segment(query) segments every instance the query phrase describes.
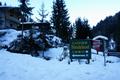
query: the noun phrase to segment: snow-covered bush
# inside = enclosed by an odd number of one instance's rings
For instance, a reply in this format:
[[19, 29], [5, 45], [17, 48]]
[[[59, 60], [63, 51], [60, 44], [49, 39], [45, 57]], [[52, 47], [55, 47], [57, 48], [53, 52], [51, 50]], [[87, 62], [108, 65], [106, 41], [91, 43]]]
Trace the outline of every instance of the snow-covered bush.
[[53, 35], [46, 35], [46, 38], [50, 45], [51, 43], [52, 47], [56, 47], [61, 46], [62, 42], [62, 40], [60, 38]]
[[[27, 37], [22, 38], [22, 36], [19, 36], [17, 39], [10, 43], [10, 46], [8, 47], [8, 51], [14, 52], [17, 53], [15, 52], [20, 53], [24, 53], [33, 55], [38, 56], [38, 55], [37, 51], [40, 50], [44, 49], [43, 48], [43, 46], [41, 43], [40, 45], [36, 43], [36, 42], [34, 39]], [[40, 40], [38, 41], [37, 42], [42, 43]]]
[[18, 53], [23, 53], [30, 54], [34, 56], [38, 56], [38, 52], [37, 54], [38, 51], [48, 50], [50, 48], [60, 46], [61, 42], [61, 39], [53, 35], [46, 35], [39, 31], [39, 29], [28, 30], [24, 30], [23, 34], [23, 38], [22, 39], [21, 31], [17, 31], [13, 29], [8, 29], [4, 30], [0, 30], [1, 33], [2, 31], [1, 35], [4, 35], [0, 37], [0, 48], [7, 48], [8, 51]]
[[38, 51], [44, 50], [48, 50], [47, 49], [52, 47], [52, 46], [49, 41], [50, 40], [47, 40], [46, 36], [42, 34], [38, 33], [40, 32], [33, 33], [31, 36], [30, 31], [26, 31], [26, 33], [22, 39], [22, 35], [19, 35], [17, 39], [10, 43], [9, 48], [8, 46], [8, 51], [20, 53], [25, 53], [30, 54], [34, 56], [38, 56]]
[[18, 37], [17, 36], [20, 32], [21, 31], [17, 31], [13, 29], [2, 29], [4, 30], [0, 30], [0, 49], [4, 48], [8, 48], [9, 44], [14, 40]]
[[10, 43], [17, 38], [17, 34], [18, 36], [21, 32], [22, 31], [17, 31], [13, 29], [2, 29], [4, 30], [0, 30], [0, 33], [1, 31], [4, 35], [0, 37], [0, 40], [3, 45], [5, 45], [9, 46]]
[[8, 48], [8, 46], [4, 44], [3, 45], [0, 41], [0, 49], [4, 48]]

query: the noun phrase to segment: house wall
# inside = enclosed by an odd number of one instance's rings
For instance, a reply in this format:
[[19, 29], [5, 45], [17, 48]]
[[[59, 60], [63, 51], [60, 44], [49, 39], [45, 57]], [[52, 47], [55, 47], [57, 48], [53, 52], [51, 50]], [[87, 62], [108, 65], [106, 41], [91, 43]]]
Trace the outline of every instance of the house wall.
[[3, 11], [0, 10], [0, 29], [4, 28], [4, 15]]
[[18, 14], [13, 10], [0, 10], [0, 16], [2, 21], [3, 19], [3, 23], [4, 24], [0, 25], [0, 29], [12, 28], [16, 29], [20, 22], [19, 19]]

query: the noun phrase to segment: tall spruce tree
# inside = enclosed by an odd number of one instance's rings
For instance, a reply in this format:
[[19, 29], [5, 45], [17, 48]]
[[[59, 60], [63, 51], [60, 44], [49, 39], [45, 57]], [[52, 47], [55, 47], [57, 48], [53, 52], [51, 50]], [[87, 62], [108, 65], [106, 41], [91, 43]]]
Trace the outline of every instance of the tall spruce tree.
[[51, 22], [52, 22], [54, 27], [55, 27], [56, 31], [56, 36], [58, 36], [64, 40], [62, 41], [67, 41], [68, 43], [69, 37], [69, 28], [70, 22], [69, 21], [68, 10], [66, 9], [66, 5], [64, 1], [65, 0], [57, 0], [53, 2], [53, 9], [52, 13]]
[[33, 15], [32, 14], [32, 12], [31, 12], [33, 8], [32, 7], [28, 7], [29, 4], [29, 0], [18, 0], [20, 3], [20, 7], [22, 15], [21, 21], [23, 22], [27, 22], [29, 20], [29, 16]]
[[76, 31], [76, 39], [87, 39], [88, 36], [90, 38], [91, 37], [91, 33], [90, 28], [88, 24], [88, 20], [84, 19], [82, 22], [81, 18], [79, 18], [75, 21]]
[[[28, 8], [29, 2], [29, 0], [18, 0], [20, 3], [20, 8], [22, 16], [21, 18], [21, 22], [26, 22], [31, 19], [28, 17], [32, 15], [32, 12], [31, 12], [33, 8], [29, 7]], [[22, 23], [22, 39], [23, 37], [23, 28], [24, 28]]]

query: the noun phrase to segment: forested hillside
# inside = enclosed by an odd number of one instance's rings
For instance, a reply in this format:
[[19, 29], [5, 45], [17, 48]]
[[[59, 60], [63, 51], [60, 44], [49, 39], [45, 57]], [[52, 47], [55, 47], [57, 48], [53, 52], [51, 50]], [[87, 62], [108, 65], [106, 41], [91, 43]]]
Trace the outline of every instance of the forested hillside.
[[109, 16], [105, 18], [105, 19], [100, 21], [94, 28], [93, 26], [93, 36], [99, 35], [103, 35], [109, 38], [113, 38], [116, 42], [117, 46], [117, 50], [120, 51], [120, 12], [117, 13], [113, 16]]

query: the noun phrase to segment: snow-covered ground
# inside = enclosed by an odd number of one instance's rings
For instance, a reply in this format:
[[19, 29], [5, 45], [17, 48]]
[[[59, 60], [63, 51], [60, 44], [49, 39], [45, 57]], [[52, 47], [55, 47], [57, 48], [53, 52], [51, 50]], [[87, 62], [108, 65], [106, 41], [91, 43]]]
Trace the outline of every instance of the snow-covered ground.
[[[51, 60], [45, 60], [39, 57], [33, 57], [30, 55], [13, 53], [9, 52], [4, 49], [1, 49], [0, 52], [0, 80], [120, 80], [120, 68], [119, 70], [120, 64], [120, 59], [116, 57], [112, 57], [108, 56], [105, 58], [111, 63], [107, 63], [107, 66], [104, 66], [104, 58], [102, 55], [102, 53], [99, 53], [98, 56], [95, 52], [95, 50], [92, 50], [92, 59], [90, 60], [90, 64], [85, 64], [86, 60], [82, 60], [79, 65], [78, 61], [74, 61], [70, 63], [72, 64], [68, 64], [68, 60], [67, 58], [62, 61], [59, 61], [58, 59], [60, 55], [61, 54], [63, 49], [62, 47], [57, 47], [59, 48], [52, 48], [45, 52], [45, 55], [51, 57]], [[8, 39], [10, 39], [11, 41], [12, 37], [8, 37], [7, 39], [5, 38], [8, 36], [5, 37], [1, 39], [5, 39], [4, 38], [7, 40]]]
[[[120, 68], [119, 70], [120, 64], [120, 59], [115, 57], [107, 57], [107, 60], [111, 61], [113, 63], [107, 63], [107, 65], [105, 68], [104, 64], [103, 57], [102, 55], [98, 55], [94, 54], [92, 56], [91, 63], [89, 64], [85, 64], [85, 61], [81, 62], [80, 64], [76, 61], [71, 62], [71, 64], [68, 64], [67, 62], [68, 60], [66, 59], [60, 62], [56, 58], [50, 59], [52, 60], [47, 61], [41, 58], [37, 57], [33, 57], [29, 55], [22, 54], [18, 54], [7, 52], [7, 51], [3, 49], [1, 50], [0, 51], [0, 80], [114, 80], [120, 80]], [[59, 54], [59, 50], [61, 50], [61, 48], [53, 48], [55, 49], [51, 49], [49, 54], [52, 53], [52, 55], [56, 55], [56, 57], [58, 52]], [[57, 49], [58, 51], [57, 53], [55, 52]]]

